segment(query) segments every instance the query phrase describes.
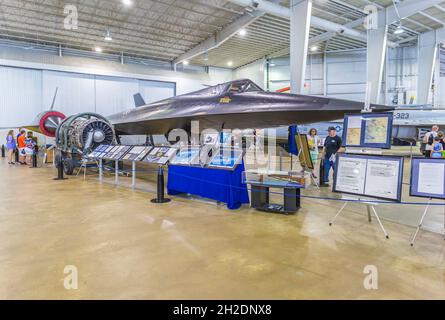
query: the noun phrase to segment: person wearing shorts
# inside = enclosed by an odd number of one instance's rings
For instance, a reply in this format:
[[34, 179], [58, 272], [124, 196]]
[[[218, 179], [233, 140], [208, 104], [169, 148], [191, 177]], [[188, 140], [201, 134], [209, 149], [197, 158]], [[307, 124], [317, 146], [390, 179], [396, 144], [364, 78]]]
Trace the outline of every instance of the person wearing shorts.
[[19, 153], [19, 163], [23, 165], [26, 165], [26, 154], [25, 150], [26, 144], [26, 132], [23, 128], [18, 136], [17, 141], [17, 142]]

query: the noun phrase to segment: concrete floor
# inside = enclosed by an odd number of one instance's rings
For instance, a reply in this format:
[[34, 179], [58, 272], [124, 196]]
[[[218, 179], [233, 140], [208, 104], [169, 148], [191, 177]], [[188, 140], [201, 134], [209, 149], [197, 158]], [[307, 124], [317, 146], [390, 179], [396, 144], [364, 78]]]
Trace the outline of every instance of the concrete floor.
[[[0, 159], [0, 299], [363, 299], [445, 299], [445, 242], [441, 234], [422, 231], [414, 248], [409, 247], [409, 240], [414, 230], [409, 224], [415, 223], [422, 213], [423, 207], [394, 206], [378, 206], [377, 210], [385, 217], [384, 224], [392, 238], [385, 240], [376, 222], [368, 223], [361, 206], [352, 204], [331, 228], [327, 223], [341, 206], [341, 202], [304, 199], [299, 214], [288, 216], [261, 213], [247, 207], [231, 212], [221, 205], [175, 197], [170, 204], [156, 205], [149, 203], [154, 194], [97, 182], [97, 176], [89, 175], [85, 181], [80, 177], [71, 177], [65, 181], [52, 181], [55, 174], [52, 168], [31, 169], [26, 166], [8, 166], [5, 159]], [[79, 290], [65, 290], [64, 285], [64, 267], [72, 264], [78, 268]], [[366, 290], [363, 285], [365, 277], [363, 270], [368, 264], [378, 267], [378, 290]], [[431, 228], [440, 231], [443, 221], [443, 208], [434, 208], [429, 220]], [[304, 194], [321, 193], [312, 189]], [[332, 196], [329, 191], [323, 190], [321, 194]]]

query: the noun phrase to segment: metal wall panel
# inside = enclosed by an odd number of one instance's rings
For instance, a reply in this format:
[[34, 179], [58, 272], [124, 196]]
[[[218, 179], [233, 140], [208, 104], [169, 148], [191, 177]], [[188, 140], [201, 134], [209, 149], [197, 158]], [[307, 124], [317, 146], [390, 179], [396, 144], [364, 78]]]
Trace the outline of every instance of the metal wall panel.
[[44, 70], [43, 73], [43, 102], [45, 109], [48, 109], [51, 104], [56, 88], [58, 88], [58, 93], [54, 108], [68, 116], [82, 112], [95, 112], [95, 76], [89, 75], [63, 72], [49, 71]]
[[104, 116], [106, 116], [123, 111], [127, 109], [134, 108], [134, 104], [133, 95], [139, 92], [139, 81], [134, 79], [107, 77], [96, 76], [95, 80], [96, 92], [96, 107], [95, 112]]
[[175, 83], [140, 80], [139, 83], [139, 91], [143, 97], [146, 103], [150, 103], [158, 101], [169, 98], [175, 96], [176, 87]]
[[0, 127], [18, 127], [27, 123], [31, 123], [34, 118], [42, 109], [42, 72], [38, 70], [25, 69], [0, 66]]

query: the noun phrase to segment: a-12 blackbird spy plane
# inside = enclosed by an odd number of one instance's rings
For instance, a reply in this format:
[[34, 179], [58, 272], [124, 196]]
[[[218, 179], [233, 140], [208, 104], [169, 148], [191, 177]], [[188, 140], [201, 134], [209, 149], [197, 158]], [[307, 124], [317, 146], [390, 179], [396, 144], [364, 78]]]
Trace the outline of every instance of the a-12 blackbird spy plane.
[[[297, 124], [302, 124], [340, 119], [349, 113], [359, 113], [364, 109], [364, 104], [359, 102], [321, 97], [301, 95], [266, 92], [250, 80], [244, 79], [229, 82], [210, 87], [191, 93], [171, 98], [154, 103], [142, 106], [110, 116], [108, 120], [113, 124], [117, 134], [165, 134], [174, 129], [190, 130], [191, 121], [199, 121], [199, 129], [213, 129], [217, 130], [228, 129], [266, 128]], [[371, 105], [372, 112], [379, 112], [392, 111], [393, 107], [378, 105]], [[140, 105], [141, 99], [137, 99], [135, 104]]]

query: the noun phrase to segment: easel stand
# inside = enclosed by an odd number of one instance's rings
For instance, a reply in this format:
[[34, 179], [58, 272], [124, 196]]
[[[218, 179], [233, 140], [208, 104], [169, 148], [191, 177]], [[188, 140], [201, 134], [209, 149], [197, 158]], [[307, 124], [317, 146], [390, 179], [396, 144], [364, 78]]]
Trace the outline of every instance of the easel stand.
[[[302, 171], [304, 176], [305, 173], [309, 173], [312, 181], [315, 185], [318, 191], [319, 189], [320, 191], [320, 187], [318, 183], [314, 177], [312, 173], [312, 170], [308, 168], [306, 163], [301, 163], [301, 160], [300, 163], [303, 169]], [[301, 146], [299, 150], [298, 149], [298, 154], [303, 153], [304, 156], [305, 154], [303, 147], [302, 149], [303, 143], [301, 139], [301, 135], [299, 134], [297, 134], [298, 138], [299, 138], [300, 146]], [[309, 155], [308, 155], [309, 157], [311, 156]]]
[[159, 167], [157, 181], [157, 198], [151, 200], [152, 203], [163, 204], [161, 203], [166, 203], [171, 201], [171, 199], [165, 198], [164, 197], [164, 178], [163, 167], [161, 164]]
[[[363, 204], [365, 204], [367, 208], [368, 218], [368, 220], [371, 224], [372, 220], [372, 213], [375, 216], [387, 240], [388, 238], [389, 240], [389, 236], [385, 229], [377, 212], [373, 204], [369, 202], [363, 202]], [[349, 202], [347, 201], [346, 201], [341, 208], [333, 218], [329, 224], [329, 226], [332, 226], [337, 218], [344, 210], [347, 206]]]
[[422, 228], [423, 222], [427, 215], [429, 211], [429, 209], [433, 200], [434, 199], [430, 198], [422, 216], [419, 223], [414, 235], [413, 236], [413, 237], [410, 244], [411, 244], [412, 248], [414, 245], [414, 243], [421, 228]]

